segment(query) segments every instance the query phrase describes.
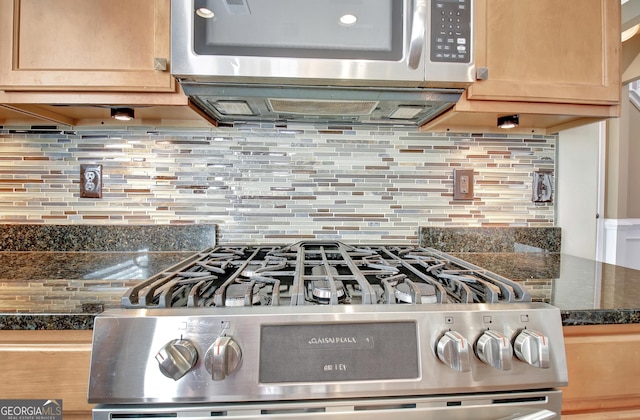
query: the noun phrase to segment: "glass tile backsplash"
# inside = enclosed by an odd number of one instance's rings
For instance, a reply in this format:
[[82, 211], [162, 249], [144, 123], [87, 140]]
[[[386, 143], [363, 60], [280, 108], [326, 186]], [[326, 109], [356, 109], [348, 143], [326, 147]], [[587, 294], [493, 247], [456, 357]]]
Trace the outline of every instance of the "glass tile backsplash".
[[[218, 224], [219, 243], [282, 243], [308, 239], [338, 239], [354, 243], [418, 243], [418, 226], [489, 226], [546, 227], [554, 225], [554, 202], [532, 202], [532, 184], [535, 172], [554, 173], [556, 136], [489, 134], [424, 133], [412, 128], [366, 127], [256, 124], [225, 128], [125, 127], [121, 129], [98, 127], [0, 127], [0, 223], [85, 224]], [[80, 198], [80, 164], [102, 164], [102, 198]], [[453, 200], [453, 169], [473, 169], [473, 200]]]

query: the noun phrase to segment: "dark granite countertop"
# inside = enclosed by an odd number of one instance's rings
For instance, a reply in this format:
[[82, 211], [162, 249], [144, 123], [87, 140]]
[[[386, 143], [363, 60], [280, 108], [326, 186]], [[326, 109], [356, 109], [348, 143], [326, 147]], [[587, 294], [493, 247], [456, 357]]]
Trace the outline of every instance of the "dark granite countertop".
[[0, 330], [13, 329], [92, 329], [95, 315], [108, 308], [120, 306], [120, 298], [127, 288], [174, 265], [201, 250], [215, 245], [217, 234], [217, 224], [128, 225], [108, 224], [95, 225], [75, 224], [58, 225], [38, 224], [0, 224]]
[[533, 300], [543, 301], [560, 308], [564, 325], [584, 325], [640, 323], [640, 271], [559, 253], [531, 252], [507, 252], [503, 253], [464, 253], [452, 254], [480, 267], [524, 284], [531, 293]]
[[0, 329], [92, 329], [94, 316], [105, 309], [119, 307], [121, 297], [125, 290], [138, 282], [170, 267], [195, 253], [194, 251], [126, 252], [34, 252], [0, 252]]
[[[0, 329], [92, 329], [94, 315], [105, 309], [119, 306], [121, 296], [128, 287], [161, 271], [194, 254], [194, 251], [174, 252], [19, 252], [2, 251], [0, 255]], [[469, 253], [454, 253], [460, 258], [495, 273], [523, 283], [530, 291], [534, 300], [547, 302], [561, 309], [564, 325], [581, 325], [627, 323], [640, 323], [640, 271], [634, 270], [557, 253], [541, 252], [491, 252]]]

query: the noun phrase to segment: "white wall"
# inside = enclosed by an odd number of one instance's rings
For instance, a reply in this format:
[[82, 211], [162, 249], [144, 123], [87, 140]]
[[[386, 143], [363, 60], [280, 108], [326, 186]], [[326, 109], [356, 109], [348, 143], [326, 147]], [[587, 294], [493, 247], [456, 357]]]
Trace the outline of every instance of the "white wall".
[[[622, 89], [620, 118], [610, 120], [607, 144], [607, 169], [606, 173], [607, 183], [606, 217], [604, 225], [604, 250], [603, 261], [608, 263], [636, 269], [640, 269], [640, 164], [640, 142], [638, 138], [640, 131], [640, 111], [630, 101], [629, 87], [625, 84]], [[635, 92], [630, 98], [637, 99]]]
[[562, 253], [590, 259], [596, 259], [597, 241], [597, 221], [596, 216], [599, 212], [600, 170], [601, 159], [605, 159], [601, 151], [601, 137], [603, 133], [601, 122], [560, 132], [557, 147], [557, 192], [556, 196], [557, 216], [557, 226], [562, 227]]
[[605, 222], [605, 235], [604, 242], [605, 252], [604, 261], [608, 263], [640, 270], [640, 219], [607, 219]]

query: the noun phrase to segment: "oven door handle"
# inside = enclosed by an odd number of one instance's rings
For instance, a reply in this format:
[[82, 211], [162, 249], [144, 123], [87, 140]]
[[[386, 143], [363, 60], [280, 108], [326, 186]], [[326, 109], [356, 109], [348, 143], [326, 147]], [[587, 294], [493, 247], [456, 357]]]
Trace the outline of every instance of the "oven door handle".
[[522, 416], [518, 415], [514, 416], [504, 417], [496, 420], [548, 420], [557, 418], [557, 413], [546, 409], [539, 411]]
[[414, 70], [418, 68], [424, 48], [425, 36], [426, 29], [425, 29], [427, 5], [425, 0], [413, 0], [413, 13], [411, 27], [411, 36], [408, 48], [408, 66]]

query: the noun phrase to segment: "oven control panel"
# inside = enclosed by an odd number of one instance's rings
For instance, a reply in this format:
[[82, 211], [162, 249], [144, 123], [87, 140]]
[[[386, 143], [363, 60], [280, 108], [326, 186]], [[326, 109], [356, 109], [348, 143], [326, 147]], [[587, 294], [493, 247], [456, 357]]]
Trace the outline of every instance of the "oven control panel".
[[270, 307], [261, 311], [250, 307], [228, 308], [224, 310], [116, 310], [103, 312], [95, 320], [88, 401], [92, 403], [140, 403], [151, 400], [159, 402], [219, 402], [387, 396], [428, 395], [451, 393], [546, 389], [567, 385], [567, 370], [559, 309], [542, 303], [507, 304], [369, 305], [325, 307], [318, 306]]

